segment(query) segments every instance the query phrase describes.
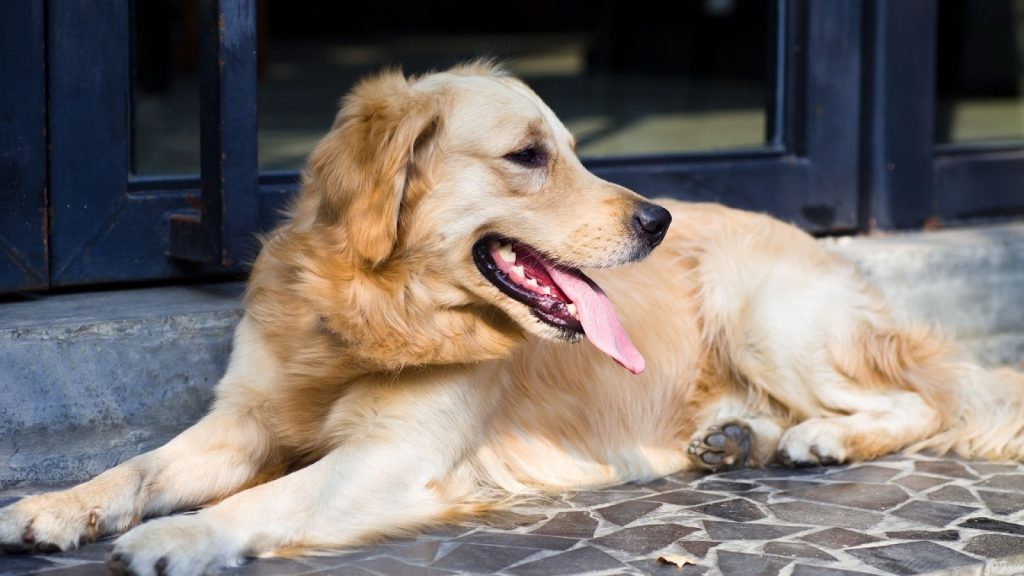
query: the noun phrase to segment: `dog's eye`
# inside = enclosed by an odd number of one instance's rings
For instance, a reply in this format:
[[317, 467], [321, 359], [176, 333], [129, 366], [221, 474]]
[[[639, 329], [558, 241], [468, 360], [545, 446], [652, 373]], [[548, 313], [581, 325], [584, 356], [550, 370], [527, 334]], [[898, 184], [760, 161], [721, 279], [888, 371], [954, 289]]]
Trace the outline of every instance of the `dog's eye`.
[[543, 150], [535, 146], [531, 145], [506, 155], [505, 158], [510, 161], [524, 166], [533, 167], [541, 165], [545, 162], [545, 155]]

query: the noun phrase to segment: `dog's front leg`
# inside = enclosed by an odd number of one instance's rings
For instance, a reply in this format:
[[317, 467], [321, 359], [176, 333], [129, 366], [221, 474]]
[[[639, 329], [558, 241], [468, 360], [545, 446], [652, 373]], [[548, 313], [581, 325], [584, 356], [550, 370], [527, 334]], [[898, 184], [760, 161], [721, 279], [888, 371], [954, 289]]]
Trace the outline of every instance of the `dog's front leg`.
[[144, 518], [189, 508], [231, 495], [276, 464], [274, 440], [256, 402], [244, 402], [244, 395], [236, 393], [238, 388], [266, 388], [277, 382], [273, 361], [269, 359], [250, 323], [244, 319], [237, 330], [232, 363], [219, 385], [220, 400], [207, 416], [160, 448], [133, 458], [84, 483], [65, 490], [30, 496], [0, 510], [0, 548], [9, 551], [52, 552], [71, 549], [104, 535], [120, 532], [138, 523]]
[[112, 570], [141, 574], [201, 574], [240, 563], [247, 557], [315, 549], [335, 549], [360, 542], [377, 535], [400, 532], [437, 521], [456, 512], [472, 490], [473, 482], [454, 475], [459, 465], [480, 434], [480, 422], [488, 409], [487, 390], [495, 388], [488, 381], [450, 380], [454, 370], [391, 381], [369, 382], [355, 387], [336, 403], [324, 427], [335, 448], [313, 464], [266, 484], [246, 490], [196, 514], [162, 518], [144, 524], [119, 538], [108, 561]]

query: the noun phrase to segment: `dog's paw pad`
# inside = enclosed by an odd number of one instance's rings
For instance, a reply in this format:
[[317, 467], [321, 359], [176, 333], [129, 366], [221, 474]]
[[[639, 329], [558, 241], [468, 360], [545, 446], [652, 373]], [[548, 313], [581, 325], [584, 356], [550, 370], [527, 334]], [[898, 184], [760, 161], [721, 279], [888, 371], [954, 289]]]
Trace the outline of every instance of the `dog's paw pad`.
[[688, 452], [696, 461], [699, 466], [713, 471], [728, 470], [744, 467], [751, 453], [751, 434], [749, 426], [738, 420], [710, 426], [692, 440], [688, 447]]

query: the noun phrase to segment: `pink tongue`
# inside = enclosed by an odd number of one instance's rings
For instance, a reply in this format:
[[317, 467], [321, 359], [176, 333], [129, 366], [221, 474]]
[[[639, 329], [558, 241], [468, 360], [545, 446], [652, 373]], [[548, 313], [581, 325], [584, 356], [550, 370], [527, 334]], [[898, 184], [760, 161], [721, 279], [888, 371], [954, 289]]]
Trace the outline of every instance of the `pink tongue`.
[[546, 270], [553, 280], [567, 297], [576, 305], [578, 314], [586, 336], [597, 348], [607, 354], [633, 374], [640, 374], [645, 368], [645, 359], [629, 339], [616, 314], [608, 297], [594, 282], [584, 276], [571, 274], [545, 264]]

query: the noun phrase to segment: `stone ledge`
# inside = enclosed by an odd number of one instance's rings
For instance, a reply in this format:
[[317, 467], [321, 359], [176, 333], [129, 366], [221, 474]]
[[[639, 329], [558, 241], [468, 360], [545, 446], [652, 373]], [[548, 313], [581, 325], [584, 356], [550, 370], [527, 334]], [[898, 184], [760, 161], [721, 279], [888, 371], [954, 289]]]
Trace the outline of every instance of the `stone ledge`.
[[822, 240], [828, 248], [851, 260], [882, 290], [896, 314], [903, 319], [940, 327], [958, 341], [964, 351], [985, 365], [1020, 365], [1024, 360], [1024, 221], [1004, 224], [912, 233]]
[[0, 437], [0, 487], [26, 483], [70, 483], [88, 478], [123, 460], [161, 444], [204, 414], [212, 399], [212, 389], [226, 367], [232, 333], [240, 315], [241, 284], [203, 286], [160, 288], [48, 296], [0, 305]]

